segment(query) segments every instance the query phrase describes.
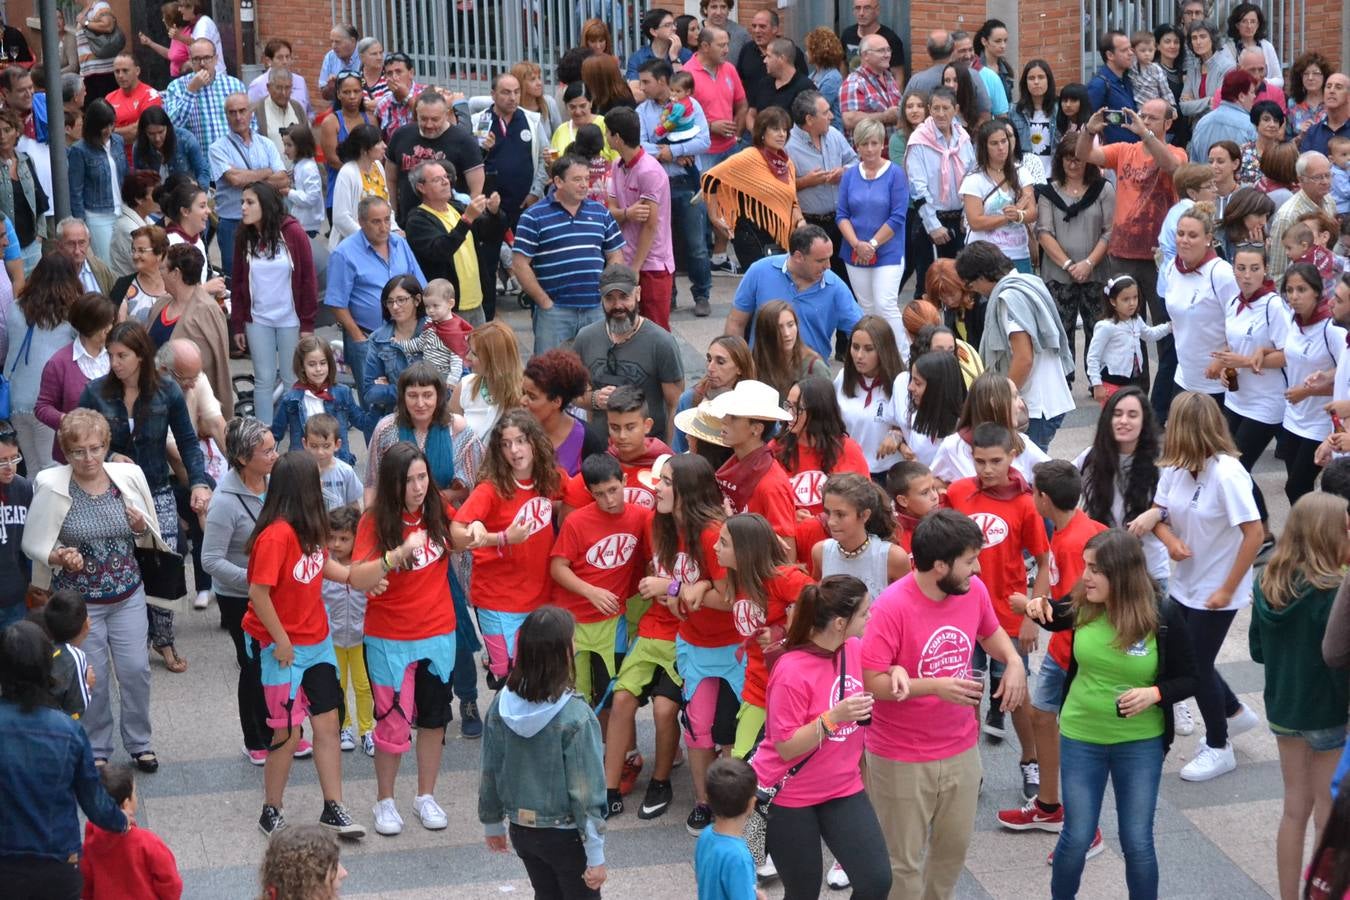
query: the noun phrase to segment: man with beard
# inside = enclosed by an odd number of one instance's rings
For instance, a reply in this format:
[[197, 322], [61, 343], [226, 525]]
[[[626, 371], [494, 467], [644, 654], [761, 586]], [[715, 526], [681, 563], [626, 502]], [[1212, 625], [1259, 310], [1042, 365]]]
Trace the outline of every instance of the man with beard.
[[[939, 509], [924, 517], [915, 528], [911, 543], [914, 571], [879, 594], [873, 607], [861, 650], [865, 687], [876, 699], [866, 742], [866, 788], [885, 835], [893, 874], [893, 894], [908, 897], [952, 897], [972, 835], [982, 771], [977, 744], [979, 729], [975, 714], [983, 692], [982, 673], [974, 673], [971, 660], [977, 644], [1007, 667], [994, 700], [1006, 713], [1019, 708], [1026, 696], [1026, 671], [1010, 637], [999, 625], [988, 590], [978, 578], [983, 535], [979, 524], [952, 509]], [[908, 673], [910, 691], [902, 704], [892, 691], [892, 670], [898, 666]]]
[[670, 442], [673, 428], [673, 412], [684, 389], [683, 369], [676, 340], [669, 332], [651, 323], [638, 313], [640, 297], [639, 278], [635, 270], [619, 263], [611, 263], [604, 270], [598, 282], [604, 319], [585, 326], [577, 333], [573, 348], [588, 370], [593, 388], [582, 400], [589, 403], [588, 430], [603, 439], [609, 439], [606, 412], [608, 399], [618, 385], [631, 385], [640, 389], [648, 400], [652, 436]]
[[457, 176], [455, 188], [473, 198], [483, 193], [485, 174], [482, 154], [475, 140], [466, 128], [452, 124], [450, 107], [444, 94], [434, 89], [427, 89], [418, 96], [416, 103], [416, 121], [400, 128], [389, 138], [386, 154], [386, 182], [391, 186], [397, 184], [397, 192], [391, 197], [398, 220], [403, 221], [420, 202], [408, 179], [408, 174], [418, 163], [430, 160], [449, 160]]

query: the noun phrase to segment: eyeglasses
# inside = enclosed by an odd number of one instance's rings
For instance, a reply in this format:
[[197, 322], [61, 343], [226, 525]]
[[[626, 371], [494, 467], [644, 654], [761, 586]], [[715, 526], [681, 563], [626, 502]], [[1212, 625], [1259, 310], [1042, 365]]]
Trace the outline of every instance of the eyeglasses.
[[11, 459], [0, 459], [0, 470], [8, 470], [18, 468], [16, 467], [24, 461], [22, 455], [17, 455]]
[[215, 61], [215, 55], [213, 52], [212, 54], [199, 56], [191, 56], [190, 61], [194, 63], [207, 63]]
[[1316, 182], [1329, 182], [1331, 179], [1331, 173], [1330, 172], [1318, 175], [1307, 174], [1299, 176], [1300, 181], [1301, 180]]
[[415, 301], [411, 296], [392, 296], [386, 301], [386, 306], [392, 308], [397, 306], [399, 307], [411, 304]]
[[107, 445], [99, 445], [94, 447], [82, 448], [73, 449], [66, 454], [69, 459], [74, 460], [82, 461], [94, 459], [101, 457], [107, 450]]

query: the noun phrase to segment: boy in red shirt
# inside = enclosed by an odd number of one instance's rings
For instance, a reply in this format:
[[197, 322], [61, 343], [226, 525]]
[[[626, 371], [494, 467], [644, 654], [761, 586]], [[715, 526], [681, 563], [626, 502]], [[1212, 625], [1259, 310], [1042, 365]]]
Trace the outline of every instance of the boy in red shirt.
[[[980, 555], [981, 577], [987, 586], [1001, 627], [1011, 636], [1016, 635], [1019, 653], [1026, 668], [1028, 654], [1037, 648], [1040, 628], [1034, 621], [1013, 611], [1009, 598], [1026, 592], [1027, 567], [1022, 554], [1032, 555], [1038, 568], [1032, 595], [1045, 596], [1049, 585], [1048, 543], [1043, 523], [1022, 474], [1013, 468], [1013, 434], [1004, 426], [991, 422], [975, 427], [971, 441], [976, 477], [959, 480], [948, 487], [947, 500], [950, 506], [972, 518], [981, 528], [984, 542]], [[1039, 783], [1038, 750], [1030, 714], [1024, 706], [1013, 713], [1013, 722], [1020, 744], [1024, 799], [1035, 798]], [[1004, 736], [1004, 714], [992, 703], [985, 717], [983, 730], [995, 744]], [[1004, 666], [994, 660], [989, 669], [991, 692], [997, 690]], [[975, 669], [984, 662], [983, 654], [977, 650]]]
[[911, 541], [914, 529], [922, 518], [940, 505], [936, 479], [926, 465], [917, 461], [907, 460], [895, 464], [888, 471], [885, 488], [893, 502], [897, 521], [896, 540], [907, 553], [911, 552]]
[[135, 818], [138, 802], [132, 769], [127, 765], [111, 764], [103, 767], [100, 777], [104, 787], [126, 816], [130, 827], [122, 833], [104, 831], [90, 822], [86, 824], [84, 847], [80, 862], [83, 885], [81, 896], [84, 900], [177, 900], [182, 896], [183, 884], [173, 853], [159, 837], [147, 829], [136, 825]]
[[[1059, 801], [1059, 734], [1057, 720], [1072, 650], [1072, 631], [1060, 631], [1052, 636], [1031, 693], [1032, 716], [1040, 767], [1039, 796], [1028, 800], [1022, 808], [999, 811], [999, 823], [1010, 830], [1040, 830], [1060, 832], [1064, 814]], [[1052, 600], [1066, 602], [1076, 599], [1081, 592], [1085, 544], [1095, 535], [1106, 530], [1106, 526], [1089, 518], [1078, 506], [1082, 491], [1081, 475], [1071, 463], [1059, 459], [1037, 464], [1034, 470], [1034, 501], [1037, 511], [1054, 525], [1054, 534], [1050, 542], [1049, 596]], [[1025, 612], [1027, 597], [1015, 593], [1011, 598], [1012, 607], [1019, 615]], [[1089, 858], [1102, 850], [1099, 831], [1088, 852]]]
[[[613, 389], [606, 402], [607, 426], [609, 437], [608, 453], [620, 463], [624, 485], [625, 502], [650, 510], [655, 509], [655, 495], [652, 489], [651, 467], [658, 457], [674, 453], [666, 443], [648, 434], [654, 424], [648, 413], [644, 391], [634, 386], [624, 385]], [[582, 473], [578, 472], [564, 483], [560, 520], [564, 520], [573, 511], [595, 502]]]

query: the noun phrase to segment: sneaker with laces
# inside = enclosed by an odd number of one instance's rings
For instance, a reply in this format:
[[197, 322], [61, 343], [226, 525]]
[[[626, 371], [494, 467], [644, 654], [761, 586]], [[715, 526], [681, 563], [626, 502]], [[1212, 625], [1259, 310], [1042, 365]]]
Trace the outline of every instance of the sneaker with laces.
[[778, 871], [772, 859], [772, 857], [766, 854], [764, 863], [756, 868], [756, 875], [759, 880], [766, 880], [778, 877]]
[[990, 744], [1001, 744], [1006, 733], [1005, 720], [1005, 715], [1002, 710], [997, 707], [997, 701], [992, 701], [986, 713], [982, 729]]
[[340, 750], [346, 752], [353, 751], [356, 747], [356, 743], [353, 731], [350, 727], [343, 727], [340, 732]]
[[1003, 827], [1013, 831], [1040, 830], [1057, 833], [1063, 829], [1064, 813], [1062, 805], [1052, 813], [1043, 811], [1035, 798], [1029, 800], [1019, 809], [1000, 810], [997, 814], [997, 819]]
[[1194, 758], [1180, 770], [1180, 779], [1192, 782], [1201, 782], [1209, 780], [1232, 771], [1236, 768], [1235, 754], [1231, 742], [1220, 748], [1213, 748], [1203, 743]]
[[[1101, 831], [1098, 827], [1085, 856], [1085, 861], [1093, 858], [1099, 855], [1103, 852], [1104, 848]], [[1054, 855], [1054, 849], [1048, 855], [1046, 861], [1046, 865], [1053, 865]]]
[[1183, 701], [1173, 705], [1174, 731], [1178, 736], [1191, 736], [1195, 730], [1195, 722], [1188, 703]]
[[392, 836], [400, 834], [403, 829], [403, 821], [397, 810], [393, 798], [378, 800], [373, 809], [376, 833], [385, 836]]
[[258, 823], [260, 830], [269, 837], [286, 827], [285, 819], [280, 809], [271, 805], [264, 805]]
[[1019, 763], [1022, 777], [1022, 792], [1024, 800], [1034, 800], [1039, 794], [1039, 767], [1037, 761], [1033, 761]]
[[310, 741], [301, 739], [298, 743], [292, 757], [300, 759], [311, 757], [313, 753], [313, 747]]
[[264, 749], [260, 750], [250, 750], [245, 747], [243, 753], [250, 763], [255, 766], [264, 766], [268, 755], [268, 751]]
[[319, 821], [320, 825], [334, 832], [340, 836], [355, 839], [363, 838], [366, 833], [366, 829], [354, 820], [342, 804], [335, 801], [325, 801]]
[[483, 731], [483, 722], [477, 706], [476, 701], [460, 701], [460, 726], [461, 736], [466, 739], [476, 739], [481, 738]]
[[656, 818], [664, 814], [668, 809], [673, 799], [673, 792], [670, 780], [660, 781], [653, 778], [650, 782], [637, 815], [639, 819], [648, 820]]
[[687, 818], [686, 827], [689, 834], [696, 837], [712, 823], [712, 813], [710, 807], [704, 803], [697, 803]]
[[429, 830], [442, 830], [448, 826], [448, 818], [445, 812], [437, 803], [431, 794], [414, 796], [414, 809], [420, 820], [423, 827]]
[[851, 882], [847, 874], [839, 862], [836, 861], [830, 869], [826, 877], [826, 882], [829, 888], [833, 890], [842, 890], [850, 887]]
[[375, 749], [373, 741], [373, 735], [370, 731], [361, 736], [362, 751], [369, 757], [373, 757], [375, 753]]
[[1257, 713], [1245, 704], [1240, 704], [1240, 709], [1238, 713], [1228, 718], [1227, 724], [1229, 739], [1244, 733], [1260, 724], [1260, 718]]
[[210, 600], [211, 592], [209, 591], [200, 591], [196, 594], [193, 604], [195, 610], [204, 610], [208, 608]]
[[718, 276], [733, 276], [741, 274], [741, 270], [735, 260], [728, 256], [720, 261], [710, 263], [711, 274]]
[[632, 753], [627, 755], [624, 761], [620, 779], [620, 793], [625, 796], [632, 791], [645, 763], [644, 759], [640, 753]]
[[708, 298], [700, 298], [695, 300], [694, 309], [693, 311], [695, 316], [700, 318], [709, 316], [711, 311]]

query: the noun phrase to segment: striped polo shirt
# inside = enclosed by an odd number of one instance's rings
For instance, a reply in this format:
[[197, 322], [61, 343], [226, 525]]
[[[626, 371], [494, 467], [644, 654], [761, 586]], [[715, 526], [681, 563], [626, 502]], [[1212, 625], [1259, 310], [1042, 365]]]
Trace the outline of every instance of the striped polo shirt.
[[536, 203], [523, 212], [515, 229], [514, 251], [530, 260], [533, 271], [541, 287], [558, 307], [594, 307], [600, 304], [598, 284], [607, 254], [621, 250], [625, 242], [616, 222], [604, 206], [589, 199], [584, 200], [574, 216], [553, 197]]

